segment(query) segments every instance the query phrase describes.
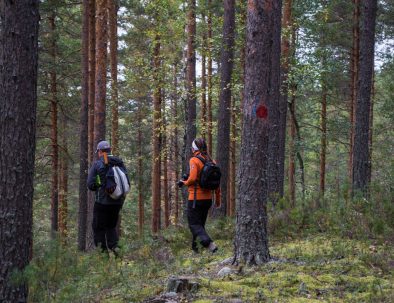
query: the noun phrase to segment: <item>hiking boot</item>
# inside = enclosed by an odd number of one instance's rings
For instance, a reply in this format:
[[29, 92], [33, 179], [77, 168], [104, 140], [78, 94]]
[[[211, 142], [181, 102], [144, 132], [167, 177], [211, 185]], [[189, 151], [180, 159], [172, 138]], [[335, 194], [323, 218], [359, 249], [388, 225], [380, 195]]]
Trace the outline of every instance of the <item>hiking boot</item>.
[[214, 242], [210, 242], [209, 246], [208, 247], [209, 251], [212, 253], [213, 253], [217, 252], [218, 248]]

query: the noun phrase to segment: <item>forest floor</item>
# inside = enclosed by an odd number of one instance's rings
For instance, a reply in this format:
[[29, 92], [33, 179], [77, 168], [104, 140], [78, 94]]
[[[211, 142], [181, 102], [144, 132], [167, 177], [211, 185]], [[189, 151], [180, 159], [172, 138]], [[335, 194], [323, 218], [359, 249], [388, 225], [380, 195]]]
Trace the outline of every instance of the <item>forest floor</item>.
[[[196, 303], [243, 302], [394, 302], [394, 249], [393, 242], [386, 239], [354, 239], [342, 237], [327, 232], [323, 233], [301, 231], [293, 235], [270, 236], [270, 253], [273, 261], [258, 267], [237, 267], [231, 265], [233, 229], [233, 224], [228, 221], [217, 221], [208, 225], [208, 230], [220, 248], [214, 255], [206, 251], [196, 254], [190, 250], [190, 237], [188, 229], [171, 227], [155, 239], [147, 237], [143, 240], [130, 241], [127, 234], [123, 234], [123, 245], [120, 258], [98, 252], [80, 253], [68, 248], [51, 249], [37, 256], [26, 273], [37, 277], [30, 280], [30, 302], [39, 302], [192, 302]], [[163, 294], [167, 293], [167, 285], [169, 278], [175, 276], [183, 276], [199, 283], [198, 289], [165, 300]], [[224, 267], [228, 267], [226, 275], [217, 275]]]

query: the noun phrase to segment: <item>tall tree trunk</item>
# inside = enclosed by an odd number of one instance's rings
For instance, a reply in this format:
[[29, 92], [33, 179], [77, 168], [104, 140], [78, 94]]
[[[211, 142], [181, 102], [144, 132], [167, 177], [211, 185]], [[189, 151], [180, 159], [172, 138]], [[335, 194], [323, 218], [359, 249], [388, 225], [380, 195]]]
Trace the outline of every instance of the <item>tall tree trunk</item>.
[[[207, 33], [204, 31], [202, 35], [201, 59], [201, 134], [205, 141], [206, 140], [207, 126], [207, 97], [206, 99], [207, 91], [207, 82], [206, 67], [207, 37]], [[202, 13], [202, 20], [204, 27], [206, 22], [206, 18], [204, 13]]]
[[138, 228], [139, 236], [142, 237], [143, 235], [144, 221], [144, 209], [143, 190], [142, 186], [143, 164], [142, 143], [143, 138], [142, 129], [142, 100], [140, 100], [138, 106], [138, 165], [137, 169], [138, 173]]
[[82, 7], [82, 60], [81, 65], [82, 69], [81, 98], [80, 121], [80, 149], [79, 192], [78, 215], [78, 249], [82, 251], [86, 249], [87, 214], [87, 205], [88, 201], [87, 188], [88, 155], [88, 135], [89, 93], [89, 19], [89, 0], [83, 0]]
[[296, 132], [295, 120], [296, 108], [296, 103], [295, 90], [290, 90], [292, 91], [290, 107], [290, 111], [291, 115], [290, 119], [289, 152], [289, 188], [290, 202], [292, 207], [295, 207], [296, 203], [296, 190], [295, 167], [295, 158], [296, 152], [295, 148]]
[[231, 118], [231, 135], [230, 146], [229, 181], [229, 205], [227, 215], [234, 216], [235, 212], [235, 207], [236, 199], [235, 195], [236, 191], [235, 189], [236, 181], [236, 149], [237, 127], [236, 129], [237, 119], [235, 101], [232, 97]]
[[161, 162], [160, 153], [161, 121], [161, 98], [160, 75], [160, 50], [161, 44], [159, 34], [156, 34], [154, 42], [154, 48], [153, 59], [154, 69], [153, 73], [154, 83], [153, 104], [154, 108], [153, 117], [153, 133], [152, 137], [153, 153], [152, 185], [152, 232], [157, 233], [160, 229], [161, 185], [161, 172], [160, 168]]
[[[324, 198], [325, 186], [326, 163], [327, 136], [327, 93], [328, 95], [326, 84], [324, 83], [322, 85], [322, 92], [321, 115], [321, 135], [320, 158], [320, 184], [319, 188], [320, 196]], [[324, 78], [323, 82], [325, 82]]]
[[100, 141], [105, 139], [106, 131], [106, 80], [107, 58], [108, 31], [107, 18], [108, 17], [107, 10], [107, 0], [97, 0], [96, 3], [96, 62], [95, 85], [96, 89], [95, 94], [95, 102], [94, 125], [94, 146]]
[[118, 8], [117, 1], [113, 0], [108, 2], [109, 29], [110, 55], [111, 83], [111, 90], [112, 112], [111, 138], [112, 140], [111, 145], [113, 154], [117, 155], [119, 147], [118, 144], [119, 139], [118, 122], [118, 109], [119, 105], [118, 94], [117, 67], [118, 63], [117, 56], [118, 43], [117, 22], [117, 14]]
[[[96, 83], [96, 0], [89, 0], [89, 22], [88, 26], [89, 34], [89, 76], [88, 83], [89, 87], [88, 98], [88, 165], [92, 165], [94, 152], [94, 117], [95, 105]], [[93, 248], [94, 244], [93, 239], [92, 223], [93, 217], [94, 197], [94, 193], [88, 190], [87, 197], [86, 229], [85, 250]]]
[[163, 161], [163, 189], [164, 211], [164, 226], [167, 228], [170, 224], [170, 215], [169, 192], [168, 169], [168, 158], [169, 148], [167, 140], [167, 125], [166, 116], [165, 97], [163, 93], [162, 112], [163, 117], [162, 120], [163, 133], [162, 136], [162, 144], [161, 148]]
[[67, 126], [67, 118], [64, 114], [61, 120], [61, 149], [59, 165], [59, 210], [58, 214], [59, 228], [59, 233], [63, 243], [65, 243], [67, 238], [68, 232], [67, 222], [68, 212], [68, 159]]
[[11, 280], [11, 275], [15, 270], [23, 271], [31, 258], [32, 244], [32, 217], [33, 185], [35, 150], [37, 91], [38, 32], [39, 20], [39, 1], [25, 0], [17, 1], [2, 1], [0, 7], [0, 141], [1, 145], [0, 162], [0, 237], [1, 241], [0, 250], [0, 301], [5, 302], [27, 302], [28, 294], [28, 285], [23, 281], [16, 282]]
[[266, 117], [271, 114], [271, 106], [279, 102], [280, 94], [280, 41], [281, 19], [281, 1], [267, 0], [249, 0], [247, 15], [247, 48], [245, 84], [245, 99], [243, 111], [243, 130], [239, 172], [239, 186], [237, 196], [236, 232], [234, 244], [234, 260], [251, 265], [266, 263], [270, 258], [268, 246], [267, 221], [268, 179], [267, 173], [269, 152], [269, 132], [271, 128], [271, 120]]
[[[282, 92], [279, 107], [279, 112], [280, 116], [279, 121], [279, 150], [277, 151], [279, 163], [278, 164], [277, 193], [273, 192], [274, 203], [276, 203], [278, 198], [283, 197], [284, 193], [284, 173], [286, 133], [288, 99], [289, 83], [290, 61], [291, 52], [290, 41], [291, 36], [294, 36], [292, 13], [292, 0], [285, 0], [282, 19], [282, 31], [281, 50], [282, 54], [281, 77], [281, 90]], [[294, 43], [292, 47], [295, 47]]]
[[[173, 78], [173, 85], [174, 85], [173, 89], [172, 108], [174, 129], [173, 138], [174, 153], [173, 157], [174, 161], [175, 179], [176, 183], [179, 179], [179, 153], [178, 130], [178, 94], [177, 89], [178, 85], [177, 72], [177, 63], [174, 63]], [[178, 188], [175, 188], [174, 206], [175, 206], [174, 214], [175, 220], [175, 224], [179, 223], [178, 222], [179, 216], [179, 192]]]
[[222, 167], [221, 186], [221, 208], [217, 209], [214, 215], [221, 216], [225, 216], [227, 212], [227, 200], [229, 161], [230, 139], [231, 100], [231, 82], [233, 67], [234, 45], [235, 19], [235, 0], [224, 0], [224, 13], [223, 36], [223, 46], [221, 54], [221, 87], [219, 103], [218, 124], [217, 147], [216, 154], [217, 164]]
[[213, 146], [212, 135], [213, 131], [212, 100], [212, 94], [213, 84], [212, 80], [213, 72], [213, 62], [212, 57], [213, 45], [212, 41], [213, 37], [212, 32], [212, 0], [208, 0], [208, 16], [207, 21], [208, 33], [207, 54], [208, 58], [207, 77], [208, 94], [207, 107], [207, 117], [208, 121], [207, 124], [208, 130], [207, 128], [208, 136], [208, 151], [211, 156], [212, 154]]
[[[94, 124], [92, 154], [98, 142], [105, 139], [106, 131], [106, 80], [107, 58], [107, 44], [108, 40], [107, 21], [107, 0], [96, 0], [95, 36], [95, 81], [94, 88], [95, 86], [94, 103]], [[88, 206], [88, 221], [87, 228], [88, 226], [87, 239], [87, 248], [90, 249], [94, 247], [93, 240], [92, 221], [93, 217], [94, 195], [91, 191]]]
[[358, 190], [362, 192], [364, 196], [368, 196], [368, 178], [369, 156], [369, 145], [368, 145], [370, 109], [374, 54], [375, 36], [375, 26], [377, 6], [377, 0], [361, 0], [362, 15], [361, 16], [360, 47], [359, 76], [358, 78], [357, 99], [355, 121], [355, 130], [353, 154], [353, 178], [352, 185], [353, 193]]
[[88, 24], [89, 38], [89, 77], [88, 81], [89, 85], [88, 90], [88, 162], [90, 166], [93, 161], [94, 147], [94, 121], [95, 101], [96, 81], [95, 77], [96, 69], [96, 9], [96, 0], [89, 0], [89, 20]]
[[360, 26], [359, 22], [360, 16], [360, 0], [353, 0], [353, 6], [354, 4], [353, 13], [352, 41], [352, 45], [351, 62], [350, 60], [351, 68], [351, 90], [350, 88], [351, 96], [350, 105], [349, 109], [350, 123], [350, 133], [349, 135], [350, 141], [348, 169], [349, 185], [352, 181], [353, 167], [352, 169], [353, 161], [354, 135], [355, 125], [355, 107], [357, 96], [358, 67], [360, 56], [359, 58]]
[[373, 71], [372, 81], [371, 96], [370, 116], [369, 119], [369, 135], [368, 139], [369, 143], [369, 157], [368, 176], [368, 183], [371, 184], [372, 178], [372, 162], [373, 142], [373, 125], [374, 113], [375, 93], [375, 72]]
[[52, 157], [52, 170], [51, 193], [51, 237], [55, 239], [58, 228], [58, 163], [59, 159], [58, 154], [58, 110], [57, 89], [56, 56], [57, 56], [56, 33], [55, 34], [56, 27], [55, 20], [56, 16], [55, 12], [52, 12], [49, 18], [49, 24], [51, 35], [50, 49], [50, 53], [52, 64], [50, 72], [51, 108], [51, 135]]

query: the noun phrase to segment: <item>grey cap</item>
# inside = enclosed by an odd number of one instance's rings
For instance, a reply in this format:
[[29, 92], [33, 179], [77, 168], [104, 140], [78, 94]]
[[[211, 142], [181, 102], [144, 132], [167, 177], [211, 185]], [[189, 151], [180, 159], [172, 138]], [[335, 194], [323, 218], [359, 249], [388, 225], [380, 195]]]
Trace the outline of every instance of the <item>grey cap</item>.
[[111, 148], [110, 144], [106, 141], [100, 141], [97, 146], [96, 150], [96, 154], [99, 150], [104, 150], [111, 149]]

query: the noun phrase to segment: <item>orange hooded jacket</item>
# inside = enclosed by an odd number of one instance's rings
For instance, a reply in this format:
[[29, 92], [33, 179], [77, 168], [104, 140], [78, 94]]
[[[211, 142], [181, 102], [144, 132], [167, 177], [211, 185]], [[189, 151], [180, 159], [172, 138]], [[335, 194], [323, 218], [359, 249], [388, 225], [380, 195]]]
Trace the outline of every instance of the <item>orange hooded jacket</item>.
[[[207, 158], [198, 151], [194, 153], [189, 162], [190, 172], [189, 177], [184, 183], [188, 188], [189, 195], [188, 196], [188, 200], [194, 201], [194, 196], [195, 184], [197, 181], [196, 188], [196, 200], [208, 200], [213, 198], [212, 190], [206, 189], [201, 188], [198, 182], [200, 178], [200, 173], [204, 165], [201, 160], [195, 157], [200, 156], [205, 159]], [[220, 187], [215, 190], [215, 205], [220, 207]]]

